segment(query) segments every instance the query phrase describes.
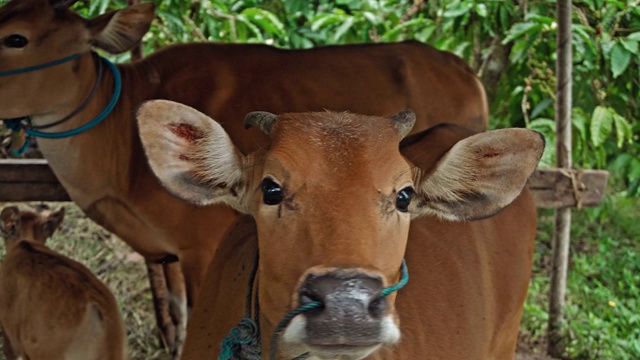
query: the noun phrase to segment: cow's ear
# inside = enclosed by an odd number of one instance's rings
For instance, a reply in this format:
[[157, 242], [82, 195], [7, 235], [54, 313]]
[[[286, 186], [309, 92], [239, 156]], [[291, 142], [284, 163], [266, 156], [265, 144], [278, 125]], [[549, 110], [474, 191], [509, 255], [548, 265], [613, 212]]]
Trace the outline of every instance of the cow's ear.
[[153, 3], [141, 3], [119, 10], [109, 12], [92, 19], [87, 23], [87, 27], [90, 32], [90, 40], [91, 44], [110, 53], [117, 54], [128, 50], [132, 48], [140, 42], [144, 34], [148, 31], [155, 14], [155, 8]]
[[227, 134], [219, 124], [201, 112], [182, 104], [165, 100], [152, 100], [142, 104], [136, 113], [142, 144], [152, 170], [166, 189], [176, 196], [196, 205], [207, 205], [217, 203], [225, 203], [242, 212], [247, 212], [243, 199], [245, 190], [242, 168], [243, 156], [235, 147]]
[[19, 236], [21, 222], [20, 217], [20, 212], [17, 206], [10, 206], [3, 209], [0, 213], [0, 234], [7, 237]]
[[46, 217], [46, 219], [41, 225], [41, 231], [44, 237], [47, 238], [51, 237], [55, 231], [59, 228], [64, 218], [65, 214], [65, 208], [63, 207], [58, 210], [53, 212], [49, 212]]
[[[409, 208], [414, 218], [429, 213], [452, 221], [475, 220], [492, 216], [510, 204], [522, 191], [528, 179], [535, 169], [544, 149], [544, 138], [537, 132], [524, 129], [505, 129], [486, 132], [466, 137], [458, 131], [453, 134], [444, 133], [445, 138], [425, 137], [406, 146], [402, 153], [417, 167], [416, 197]], [[448, 140], [452, 146], [446, 151]]]

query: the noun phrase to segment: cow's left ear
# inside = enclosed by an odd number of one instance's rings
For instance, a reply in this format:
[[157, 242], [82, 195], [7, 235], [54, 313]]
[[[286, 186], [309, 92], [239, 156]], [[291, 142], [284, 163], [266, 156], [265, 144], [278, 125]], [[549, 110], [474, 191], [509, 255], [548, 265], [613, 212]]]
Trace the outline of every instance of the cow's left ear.
[[106, 13], [88, 21], [87, 28], [90, 32], [90, 40], [91, 44], [110, 53], [115, 54], [123, 52], [132, 48], [140, 42], [143, 36], [149, 29], [155, 15], [155, 6], [151, 3], [139, 3], [123, 9]]
[[10, 206], [3, 209], [0, 213], [0, 234], [7, 237], [19, 235], [18, 234], [21, 222], [19, 209], [15, 206]]
[[195, 205], [207, 205], [217, 203], [224, 203], [238, 210], [246, 213], [245, 192], [245, 184], [243, 180], [243, 156], [235, 147], [230, 138], [221, 125], [204, 114], [186, 105], [166, 100], [151, 100], [142, 104], [138, 110], [137, 117], [141, 141], [152, 170], [165, 188], [174, 195]]
[[[510, 204], [522, 191], [528, 179], [535, 169], [544, 149], [544, 138], [537, 132], [525, 129], [502, 129], [477, 134], [461, 139], [436, 161], [421, 165], [405, 153], [407, 159], [418, 166], [420, 175], [416, 187], [416, 197], [409, 208], [413, 217], [429, 214], [433, 214], [442, 218], [455, 221], [483, 219], [495, 214]], [[424, 139], [410, 145], [412, 151], [402, 151], [411, 154], [420, 154], [419, 148], [423, 148], [422, 153], [430, 151], [429, 139]]]

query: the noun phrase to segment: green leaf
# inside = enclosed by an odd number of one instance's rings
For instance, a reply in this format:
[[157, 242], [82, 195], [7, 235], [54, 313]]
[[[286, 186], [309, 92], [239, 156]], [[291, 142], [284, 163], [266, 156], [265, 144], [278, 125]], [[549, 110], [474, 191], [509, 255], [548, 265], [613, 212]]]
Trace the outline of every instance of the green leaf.
[[417, 18], [402, 23], [398, 25], [386, 32], [382, 36], [382, 41], [397, 41], [398, 38], [401, 32], [406, 29], [413, 29], [414, 33], [418, 31], [421, 27], [427, 27], [432, 25], [433, 21], [429, 19], [421, 18]]
[[611, 70], [614, 78], [616, 78], [625, 71], [629, 64], [631, 60], [631, 54], [624, 46], [619, 43], [616, 43], [611, 52]]
[[591, 141], [594, 147], [598, 148], [599, 146], [603, 144], [605, 139], [611, 134], [613, 122], [613, 117], [611, 113], [608, 108], [601, 106], [597, 106], [594, 111], [592, 116], [590, 129], [591, 131]]
[[624, 47], [628, 51], [633, 54], [637, 54], [638, 52], [638, 42], [637, 40], [629, 39], [621, 39], [621, 43]]
[[553, 99], [549, 98], [545, 98], [545, 99], [541, 101], [535, 106], [531, 112], [530, 117], [535, 119], [536, 118], [545, 110], [550, 106], [553, 104]]
[[540, 118], [533, 120], [528, 124], [527, 128], [533, 130], [540, 132], [544, 134], [551, 134], [555, 133], [555, 121], [550, 119], [544, 118]]
[[464, 3], [460, 2], [461, 3], [456, 3], [447, 10], [444, 12], [443, 16], [446, 17], [453, 18], [458, 17], [467, 13], [468, 13], [473, 6], [473, 3], [469, 2], [468, 3]]
[[511, 27], [511, 28], [508, 32], [508, 34], [502, 42], [503, 45], [505, 45], [511, 41], [521, 37], [526, 34], [536, 35], [542, 29], [543, 25], [541, 24], [528, 22], [524, 23], [518, 23]]
[[617, 144], [619, 148], [626, 142], [632, 143], [633, 134], [631, 123], [626, 119], [617, 113], [612, 108], [611, 111], [616, 132]]
[[371, 23], [375, 25], [382, 23], [382, 19], [380, 15], [379, 14], [375, 14], [371, 12], [366, 11], [362, 13], [364, 17], [365, 18]]
[[556, 20], [555, 18], [539, 15], [540, 14], [530, 13], [529, 14], [526, 18], [527, 22], [528, 21], [545, 24], [546, 25], [552, 25]]
[[332, 24], [339, 23], [344, 19], [342, 17], [335, 14], [325, 14], [315, 17], [312, 21], [311, 26], [311, 30], [314, 32], [318, 31], [320, 28], [325, 27]]
[[266, 10], [253, 7], [255, 8], [247, 8], [240, 13], [245, 16], [253, 23], [257, 25], [270, 35], [279, 36], [285, 36], [285, 32], [283, 23], [279, 20], [277, 16], [271, 12]]
[[478, 15], [479, 16], [483, 18], [487, 17], [488, 13], [486, 5], [482, 3], [478, 4], [476, 4], [475, 7], [476, 12]]
[[628, 35], [626, 39], [640, 41], [640, 30], [639, 32], [635, 32]]
[[336, 42], [350, 29], [354, 22], [354, 17], [349, 16], [339, 27], [338, 27], [335, 33], [333, 38]]
[[588, 122], [586, 116], [582, 110], [583, 109], [575, 108], [572, 114], [572, 124], [575, 130], [577, 130], [579, 137], [574, 136], [573, 138], [580, 141], [581, 143], [587, 141], [587, 128]]

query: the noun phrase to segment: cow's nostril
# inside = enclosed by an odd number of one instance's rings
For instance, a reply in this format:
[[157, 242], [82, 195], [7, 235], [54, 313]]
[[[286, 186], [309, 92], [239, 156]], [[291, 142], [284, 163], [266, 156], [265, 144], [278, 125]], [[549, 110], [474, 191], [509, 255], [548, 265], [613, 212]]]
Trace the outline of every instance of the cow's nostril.
[[306, 316], [311, 316], [315, 314], [321, 313], [324, 308], [324, 302], [322, 296], [311, 291], [307, 289], [302, 289], [299, 294], [299, 300], [300, 306], [304, 306], [311, 303], [316, 302], [322, 303], [322, 305], [306, 312]]
[[372, 301], [371, 301], [368, 307], [369, 314], [374, 318], [378, 318], [382, 317], [385, 313], [387, 308], [387, 303], [386, 299], [382, 297], [379, 297]]

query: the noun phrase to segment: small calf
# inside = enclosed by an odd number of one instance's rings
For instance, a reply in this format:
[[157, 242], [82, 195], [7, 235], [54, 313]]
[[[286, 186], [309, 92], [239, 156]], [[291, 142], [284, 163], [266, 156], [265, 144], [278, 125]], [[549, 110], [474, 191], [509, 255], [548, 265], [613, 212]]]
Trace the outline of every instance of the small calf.
[[6, 207], [0, 213], [0, 233], [4, 236], [7, 254], [0, 268], [0, 317], [4, 338], [4, 352], [8, 359], [22, 359], [107, 360], [126, 359], [125, 330], [114, 296], [104, 284], [85, 266], [46, 247], [45, 242], [60, 225], [64, 216], [64, 208], [57, 211], [42, 209], [35, 211], [19, 211], [17, 207]]

